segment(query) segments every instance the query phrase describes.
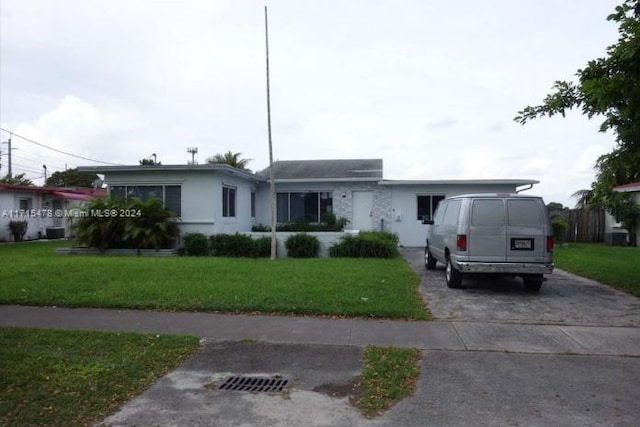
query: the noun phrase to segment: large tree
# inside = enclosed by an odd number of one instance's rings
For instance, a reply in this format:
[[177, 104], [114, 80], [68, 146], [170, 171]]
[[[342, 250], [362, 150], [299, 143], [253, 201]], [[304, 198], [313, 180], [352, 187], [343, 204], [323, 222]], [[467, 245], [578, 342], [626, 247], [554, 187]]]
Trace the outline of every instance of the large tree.
[[245, 159], [241, 158], [242, 153], [234, 153], [230, 150], [223, 154], [219, 153], [207, 159], [207, 163], [212, 164], [227, 164], [233, 167], [246, 171], [250, 171], [247, 166], [251, 159]]
[[92, 187], [94, 182], [98, 178], [95, 174], [84, 172], [79, 172], [77, 167], [72, 169], [68, 169], [64, 171], [55, 171], [46, 181], [46, 185], [58, 187]]
[[640, 213], [635, 209], [628, 193], [615, 193], [612, 187], [640, 180], [640, 0], [626, 0], [606, 19], [617, 23], [619, 27], [619, 37], [617, 43], [608, 47], [604, 57], [589, 61], [586, 67], [577, 71], [577, 82], [565, 81], [556, 81], [553, 86], [553, 91], [545, 97], [541, 105], [527, 106], [514, 118], [517, 122], [524, 124], [535, 118], [560, 114], [564, 117], [567, 111], [579, 107], [587, 117], [602, 116], [604, 120], [600, 127], [600, 132], [611, 131], [615, 134], [617, 146], [611, 153], [601, 156], [595, 164], [598, 171], [595, 181], [592, 185], [593, 201], [600, 204], [627, 228], [637, 223]]

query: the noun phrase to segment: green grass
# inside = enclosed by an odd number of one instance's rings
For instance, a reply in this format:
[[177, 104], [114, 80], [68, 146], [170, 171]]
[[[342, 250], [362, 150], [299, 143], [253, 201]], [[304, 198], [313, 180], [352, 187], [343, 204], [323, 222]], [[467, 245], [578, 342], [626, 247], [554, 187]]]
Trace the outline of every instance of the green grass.
[[364, 414], [369, 417], [379, 415], [404, 398], [412, 395], [416, 388], [416, 382], [420, 372], [419, 362], [421, 357], [421, 352], [416, 349], [409, 349], [389, 347], [379, 347], [371, 346], [366, 348], [364, 356], [364, 365], [362, 375], [362, 393], [358, 405]]
[[149, 387], [155, 379], [178, 366], [198, 348], [198, 339], [194, 337], [119, 333], [63, 331], [10, 328], [0, 328], [0, 426], [58, 426], [87, 425], [108, 415], [125, 402]]
[[557, 247], [554, 251], [554, 261], [557, 267], [571, 272], [606, 284], [640, 297], [640, 247], [630, 247], [608, 246], [602, 244], [592, 244], [570, 243], [568, 247]]
[[430, 318], [417, 291], [419, 278], [403, 259], [352, 259], [348, 258], [302, 259], [283, 259], [279, 260], [201, 257], [142, 257], [82, 255], [57, 255], [52, 250], [61, 243], [49, 242], [33, 242], [29, 243], [0, 245], [0, 256], [3, 266], [0, 275], [0, 304], [47, 305], [78, 307], [96, 307], [162, 310], [278, 313], [362, 317], [424, 319]]

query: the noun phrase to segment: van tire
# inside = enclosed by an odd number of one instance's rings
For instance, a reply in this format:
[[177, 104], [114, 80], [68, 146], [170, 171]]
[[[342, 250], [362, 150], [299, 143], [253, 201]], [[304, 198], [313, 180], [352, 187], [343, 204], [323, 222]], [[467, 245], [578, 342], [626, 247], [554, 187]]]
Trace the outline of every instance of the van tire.
[[446, 260], [446, 264], [445, 273], [446, 283], [449, 288], [460, 288], [462, 280], [462, 274], [459, 270], [455, 269], [451, 262], [449, 256]]
[[538, 292], [541, 288], [543, 281], [543, 276], [541, 275], [531, 275], [529, 276], [524, 276], [523, 279], [525, 287], [526, 290], [532, 292]]
[[434, 270], [436, 266], [437, 261], [432, 255], [429, 250], [428, 245], [425, 249], [425, 268], [428, 270]]

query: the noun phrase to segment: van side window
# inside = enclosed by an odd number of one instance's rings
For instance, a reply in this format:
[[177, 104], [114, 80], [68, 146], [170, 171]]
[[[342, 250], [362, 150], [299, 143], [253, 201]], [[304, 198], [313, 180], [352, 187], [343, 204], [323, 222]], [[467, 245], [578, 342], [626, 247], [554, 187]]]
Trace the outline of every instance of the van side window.
[[460, 210], [462, 201], [460, 200], [453, 200], [448, 203], [448, 205], [443, 221], [443, 225], [457, 225]]
[[507, 200], [508, 221], [509, 225], [521, 226], [534, 225], [540, 225], [542, 222], [541, 211], [540, 206], [536, 200]]
[[505, 224], [504, 215], [504, 205], [502, 200], [492, 200], [489, 199], [485, 200], [474, 200], [472, 206], [471, 225], [490, 226], [501, 226]]

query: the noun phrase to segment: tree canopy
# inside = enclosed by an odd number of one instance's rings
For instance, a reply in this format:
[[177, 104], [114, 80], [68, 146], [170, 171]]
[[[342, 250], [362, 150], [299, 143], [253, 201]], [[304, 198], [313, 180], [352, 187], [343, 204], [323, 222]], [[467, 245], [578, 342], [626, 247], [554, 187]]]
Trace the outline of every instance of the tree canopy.
[[526, 107], [518, 113], [514, 120], [522, 124], [536, 118], [560, 114], [564, 117], [567, 111], [578, 107], [589, 119], [599, 115], [605, 119], [600, 126], [600, 132], [612, 131], [615, 135], [617, 146], [613, 151], [600, 157], [595, 164], [598, 171], [596, 179], [592, 184], [591, 203], [599, 204], [632, 232], [640, 216], [640, 210], [634, 207], [630, 194], [613, 192], [613, 186], [640, 181], [640, 0], [626, 0], [606, 19], [619, 25], [619, 37], [616, 44], [609, 46], [604, 57], [589, 61], [585, 68], [577, 71], [577, 82], [557, 81], [552, 86], [552, 93], [548, 94], [540, 105]]
[[30, 179], [26, 178], [24, 173], [20, 174], [18, 174], [11, 177], [7, 174], [2, 178], [0, 178], [0, 183], [7, 184], [17, 185], [30, 186], [34, 185], [32, 181]]
[[79, 172], [77, 167], [72, 169], [68, 169], [64, 171], [55, 171], [46, 181], [46, 185], [58, 187], [92, 187], [94, 181], [98, 178], [97, 175], [85, 172]]
[[212, 164], [226, 164], [239, 169], [247, 171], [251, 171], [246, 167], [251, 160], [252, 159], [245, 159], [241, 158], [242, 153], [234, 153], [230, 150], [222, 154], [218, 153], [212, 157], [206, 159], [207, 163]]

